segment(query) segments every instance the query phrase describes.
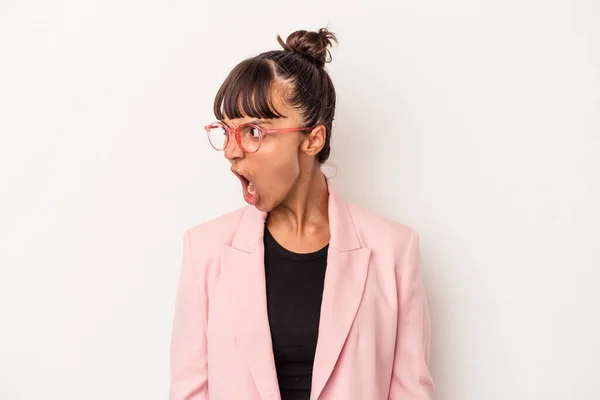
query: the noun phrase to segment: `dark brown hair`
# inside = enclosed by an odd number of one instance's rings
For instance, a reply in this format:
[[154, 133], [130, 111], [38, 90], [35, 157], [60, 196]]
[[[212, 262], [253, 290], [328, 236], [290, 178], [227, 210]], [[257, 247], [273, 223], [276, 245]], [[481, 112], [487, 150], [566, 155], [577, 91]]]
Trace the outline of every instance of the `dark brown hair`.
[[326, 63], [331, 62], [331, 55], [328, 48], [337, 40], [334, 34], [323, 28], [316, 32], [300, 30], [289, 35], [285, 43], [278, 34], [277, 39], [283, 49], [265, 52], [241, 62], [232, 70], [220, 88], [215, 98], [214, 113], [219, 120], [240, 118], [245, 116], [264, 119], [284, 117], [273, 107], [272, 91], [275, 83], [283, 83], [285, 101], [299, 112], [302, 117], [303, 126], [310, 127], [323, 124], [326, 129], [326, 137], [324, 147], [317, 156], [319, 163], [323, 164], [330, 155], [330, 141], [336, 102], [335, 90], [331, 79], [324, 67]]

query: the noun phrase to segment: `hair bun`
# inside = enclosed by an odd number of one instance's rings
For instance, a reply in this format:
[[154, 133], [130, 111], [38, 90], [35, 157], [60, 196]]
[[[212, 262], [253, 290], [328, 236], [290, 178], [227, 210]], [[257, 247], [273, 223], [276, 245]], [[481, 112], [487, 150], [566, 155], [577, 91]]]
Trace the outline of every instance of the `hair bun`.
[[303, 55], [314, 61], [321, 67], [325, 65], [325, 63], [331, 62], [331, 55], [329, 48], [334, 42], [337, 43], [336, 36], [325, 28], [321, 28], [318, 32], [302, 30], [296, 31], [289, 35], [285, 43], [278, 34], [277, 39], [284, 50], [298, 53]]

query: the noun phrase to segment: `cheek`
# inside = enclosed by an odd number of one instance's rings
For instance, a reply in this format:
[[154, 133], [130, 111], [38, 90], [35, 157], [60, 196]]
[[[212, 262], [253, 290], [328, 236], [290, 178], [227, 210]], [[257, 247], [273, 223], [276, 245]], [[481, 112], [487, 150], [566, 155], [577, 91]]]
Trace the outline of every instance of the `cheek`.
[[299, 167], [297, 158], [293, 155], [284, 156], [283, 154], [278, 154], [277, 156], [269, 160], [268, 166], [265, 168], [264, 173], [265, 178], [264, 181], [265, 186], [274, 190], [275, 191], [291, 186], [299, 175]]
[[273, 195], [278, 197], [285, 196], [294, 183], [299, 174], [300, 170], [297, 149], [283, 148], [274, 148], [261, 154], [261, 165], [260, 174], [261, 182], [266, 194]]
[[298, 149], [298, 144], [288, 140], [286, 141], [274, 142], [265, 147], [264, 152], [260, 155], [264, 162], [263, 165], [266, 165], [265, 170], [266, 170], [275, 177], [283, 177], [297, 174], [299, 170]]

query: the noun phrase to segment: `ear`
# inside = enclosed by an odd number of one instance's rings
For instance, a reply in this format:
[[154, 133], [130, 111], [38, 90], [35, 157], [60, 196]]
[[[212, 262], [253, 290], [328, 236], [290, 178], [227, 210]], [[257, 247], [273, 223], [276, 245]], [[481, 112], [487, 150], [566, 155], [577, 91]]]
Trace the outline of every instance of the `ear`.
[[321, 150], [325, 144], [326, 136], [326, 129], [324, 125], [317, 125], [310, 133], [306, 134], [301, 145], [301, 148], [304, 153], [310, 156], [316, 156]]

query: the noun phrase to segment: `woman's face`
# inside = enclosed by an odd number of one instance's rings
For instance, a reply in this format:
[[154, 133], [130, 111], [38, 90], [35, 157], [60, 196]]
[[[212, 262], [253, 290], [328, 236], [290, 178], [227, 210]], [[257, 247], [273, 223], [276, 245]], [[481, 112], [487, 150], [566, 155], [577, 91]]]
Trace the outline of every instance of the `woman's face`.
[[[264, 135], [260, 148], [256, 153], [245, 153], [232, 135], [224, 154], [231, 164], [231, 170], [241, 180], [243, 197], [248, 203], [265, 212], [269, 212], [285, 200], [296, 183], [301, 173], [309, 169], [314, 165], [315, 159], [313, 152], [306, 143], [311, 141], [309, 135], [298, 132], [283, 132]], [[300, 114], [286, 104], [280, 90], [274, 88], [273, 97], [273, 104], [276, 110], [285, 117], [274, 119], [258, 119], [250, 117], [231, 119], [226, 118], [222, 121], [230, 127], [237, 127], [245, 123], [258, 123], [266, 129], [289, 128], [303, 127]]]

